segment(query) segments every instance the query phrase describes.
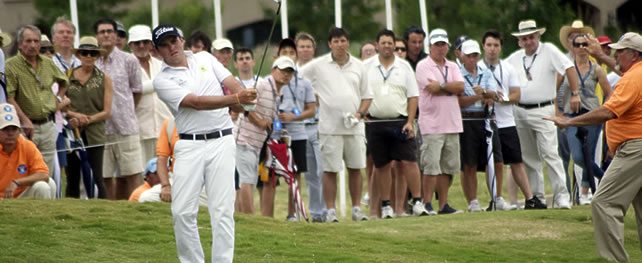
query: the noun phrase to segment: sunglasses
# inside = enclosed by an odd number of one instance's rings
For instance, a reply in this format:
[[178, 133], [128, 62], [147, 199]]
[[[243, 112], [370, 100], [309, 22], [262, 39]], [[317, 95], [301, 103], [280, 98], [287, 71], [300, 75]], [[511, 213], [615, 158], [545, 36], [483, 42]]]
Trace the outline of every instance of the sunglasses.
[[578, 43], [577, 42], [573, 43], [573, 46], [577, 48], [582, 47], [587, 47], [590, 45], [586, 42], [582, 42]]
[[41, 47], [40, 50], [40, 54], [43, 54], [48, 52], [53, 54], [54, 52], [54, 47]]
[[406, 52], [406, 48], [404, 47], [397, 47], [396, 46], [395, 51]]
[[79, 50], [78, 53], [80, 56], [85, 57], [97, 57], [101, 54], [100, 53], [99, 51], [89, 50]]

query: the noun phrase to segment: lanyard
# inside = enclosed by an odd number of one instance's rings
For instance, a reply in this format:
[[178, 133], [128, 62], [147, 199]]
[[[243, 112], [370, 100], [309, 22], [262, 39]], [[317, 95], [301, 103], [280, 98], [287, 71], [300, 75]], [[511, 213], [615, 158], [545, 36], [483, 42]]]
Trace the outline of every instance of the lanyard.
[[382, 71], [382, 67], [384, 66], [380, 65], [377, 67], [381, 75], [384, 80], [384, 84], [386, 82], [389, 77], [390, 77], [393, 70], [394, 70], [394, 66], [389, 70], [387, 74], [384, 74], [383, 69]]
[[576, 72], [579, 78], [582, 90], [585, 90], [585, 81], [590, 77], [593, 66], [593, 65], [590, 60], [589, 62], [589, 69], [584, 77], [580, 72], [577, 64], [576, 61], [574, 61], [575, 67]]
[[[478, 74], [477, 77], [477, 85], [480, 85], [481, 81], [483, 77], [483, 72], [482, 74]], [[468, 75], [464, 77], [466, 78], [465, 79], [471, 87], [472, 88], [474, 86], [472, 81], [469, 79], [469, 75]], [[477, 69], [478, 73], [480, 70], [480, 69], [478, 66]]]
[[502, 82], [503, 78], [503, 68], [501, 64], [501, 60], [498, 64], [500, 71], [500, 76], [499, 80], [495, 74], [495, 71], [493, 71], [497, 68], [493, 65], [489, 65], [485, 60], [484, 62], [489, 69], [491, 70], [492, 74], [493, 77], [501, 89], [503, 90], [503, 86]]
[[[290, 83], [288, 83], [287, 87], [291, 94], [294, 102], [295, 107], [298, 107], [296, 96], [294, 92], [294, 91], [290, 85]], [[297, 89], [298, 87], [298, 81], [297, 74], [294, 74], [293, 78], [294, 76], [295, 85], [294, 89]]]
[[530, 70], [533, 65], [535, 60], [537, 56], [537, 54], [535, 54], [532, 59], [530, 64], [527, 68], [526, 65], [526, 56], [523, 57], [523, 68], [527, 76], [528, 80], [532, 80], [532, 77], [530, 73]]
[[67, 66], [65, 61], [63, 60], [59, 54], [55, 54], [56, 59], [58, 60], [64, 69], [65, 75], [69, 69], [70, 68], [74, 68], [74, 63], [73, 56], [71, 62], [70, 67]]
[[439, 66], [437, 66], [438, 70], [441, 74], [444, 80], [444, 83], [447, 83], [448, 73], [448, 66], [444, 66], [445, 70], [445, 75], [441, 70], [440, 68], [439, 70]]

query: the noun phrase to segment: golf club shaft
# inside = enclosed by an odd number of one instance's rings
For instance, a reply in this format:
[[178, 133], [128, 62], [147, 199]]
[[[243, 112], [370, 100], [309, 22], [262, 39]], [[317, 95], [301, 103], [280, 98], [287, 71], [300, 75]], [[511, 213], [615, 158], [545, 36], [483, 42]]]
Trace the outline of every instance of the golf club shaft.
[[270, 43], [273, 33], [275, 29], [276, 23], [279, 17], [281, 4], [281, 1], [277, 1], [278, 5], [277, 7], [275, 16], [273, 20], [271, 28], [263, 54], [261, 58], [259, 66], [258, 71], [255, 77], [255, 81], [254, 85], [256, 88], [256, 85], [258, 81], [259, 76], [261, 75], [261, 71]]

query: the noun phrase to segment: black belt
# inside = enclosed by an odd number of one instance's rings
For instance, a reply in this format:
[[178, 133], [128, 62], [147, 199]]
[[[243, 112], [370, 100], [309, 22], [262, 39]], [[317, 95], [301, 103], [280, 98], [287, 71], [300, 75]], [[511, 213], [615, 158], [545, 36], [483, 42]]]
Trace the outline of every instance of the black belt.
[[228, 128], [230, 129], [221, 130], [206, 134], [182, 134], [184, 133], [179, 134], [179, 138], [183, 140], [204, 140], [215, 139], [228, 135], [232, 134], [232, 128]]
[[54, 113], [52, 113], [45, 118], [46, 119], [36, 120], [30, 119], [32, 123], [33, 124], [37, 125], [41, 125], [54, 120], [55, 118], [55, 117]]
[[554, 100], [549, 100], [551, 101], [540, 102], [542, 103], [526, 104], [518, 103], [517, 105], [522, 108], [527, 109], [539, 108], [554, 104]]

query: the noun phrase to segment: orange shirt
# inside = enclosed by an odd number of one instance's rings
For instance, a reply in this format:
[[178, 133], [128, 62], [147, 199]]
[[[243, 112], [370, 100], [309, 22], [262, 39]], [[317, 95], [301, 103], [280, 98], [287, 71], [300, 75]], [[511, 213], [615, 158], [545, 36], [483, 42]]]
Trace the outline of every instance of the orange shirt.
[[142, 185], [141, 185], [134, 190], [130, 196], [128, 200], [130, 202], [138, 202], [139, 200], [140, 195], [145, 191], [150, 189], [153, 187], [147, 182], [146, 182]]
[[[0, 145], [0, 192], [4, 192], [5, 188], [14, 180], [37, 173], [49, 174], [48, 168], [41, 154], [33, 142], [26, 139], [20, 135], [17, 139], [17, 144], [15, 149], [10, 154], [4, 153], [2, 145]], [[14, 193], [14, 198], [20, 195], [28, 186], [19, 186]]]
[[610, 120], [606, 122], [607, 136], [607, 141], [610, 152], [616, 152], [618, 146], [625, 141], [633, 139], [642, 138], [642, 62], [637, 62], [627, 71], [617, 83], [611, 96], [603, 106], [616, 115], [615, 119]]
[[[157, 142], [156, 147], [156, 156], [168, 157], [173, 158], [173, 150], [174, 146], [179, 139], [175, 125], [172, 132], [171, 145], [168, 139], [167, 129], [170, 121], [171, 120], [167, 119], [163, 121], [163, 122]], [[173, 170], [173, 161], [169, 168], [169, 172]]]

